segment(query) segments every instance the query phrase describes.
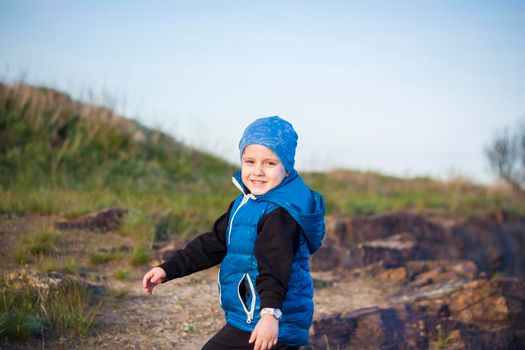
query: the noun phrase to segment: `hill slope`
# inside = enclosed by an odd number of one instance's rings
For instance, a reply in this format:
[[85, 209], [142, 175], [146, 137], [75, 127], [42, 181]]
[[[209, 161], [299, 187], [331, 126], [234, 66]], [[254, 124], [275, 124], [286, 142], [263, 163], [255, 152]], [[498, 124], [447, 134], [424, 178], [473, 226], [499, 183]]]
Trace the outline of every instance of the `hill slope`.
[[[163, 132], [147, 128], [136, 121], [119, 116], [108, 108], [72, 100], [67, 94], [45, 87], [34, 87], [22, 84], [10, 86], [0, 82], [0, 189], [5, 199], [0, 206], [0, 212], [30, 211], [74, 216], [112, 205], [137, 207], [150, 212], [175, 211], [194, 218], [208, 217], [202, 221], [207, 226], [237, 192], [230, 184], [230, 176], [237, 168], [218, 157], [187, 147]], [[326, 197], [328, 214], [351, 215], [370, 215], [388, 211], [408, 210], [423, 213], [469, 216], [525, 217], [525, 201], [514, 194], [503, 189], [479, 186], [461, 178], [443, 182], [427, 178], [406, 179], [348, 170], [339, 170], [327, 173], [302, 174], [309, 185]], [[55, 199], [52, 203], [47, 199], [51, 193]]]
[[145, 127], [136, 121], [130, 120], [117, 115], [110, 109], [73, 100], [67, 95], [53, 89], [23, 85], [10, 86], [0, 84], [0, 171], [0, 182], [3, 186], [30, 185], [56, 185], [61, 187], [78, 188], [108, 187], [121, 189], [132, 186], [136, 190], [170, 189], [181, 182], [192, 183], [205, 179], [210, 186], [215, 185], [214, 180], [231, 172], [233, 167], [217, 157], [189, 148], [162, 132]]

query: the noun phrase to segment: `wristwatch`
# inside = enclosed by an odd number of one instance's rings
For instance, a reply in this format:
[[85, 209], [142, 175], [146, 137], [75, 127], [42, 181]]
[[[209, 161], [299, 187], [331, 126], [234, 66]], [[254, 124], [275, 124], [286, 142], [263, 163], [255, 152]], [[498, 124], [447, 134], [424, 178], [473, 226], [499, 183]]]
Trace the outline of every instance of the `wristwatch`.
[[278, 308], [263, 308], [260, 313], [262, 317], [263, 314], [270, 314], [274, 316], [277, 320], [280, 320], [282, 316], [282, 313], [280, 309]]

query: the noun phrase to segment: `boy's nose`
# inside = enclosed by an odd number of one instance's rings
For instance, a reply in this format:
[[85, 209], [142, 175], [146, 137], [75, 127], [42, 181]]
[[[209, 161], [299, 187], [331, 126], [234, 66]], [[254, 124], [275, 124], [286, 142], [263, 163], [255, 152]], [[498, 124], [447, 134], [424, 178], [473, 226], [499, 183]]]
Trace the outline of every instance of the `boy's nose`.
[[258, 164], [260, 165], [256, 165], [254, 170], [254, 174], [258, 175], [262, 175], [264, 174], [262, 165]]

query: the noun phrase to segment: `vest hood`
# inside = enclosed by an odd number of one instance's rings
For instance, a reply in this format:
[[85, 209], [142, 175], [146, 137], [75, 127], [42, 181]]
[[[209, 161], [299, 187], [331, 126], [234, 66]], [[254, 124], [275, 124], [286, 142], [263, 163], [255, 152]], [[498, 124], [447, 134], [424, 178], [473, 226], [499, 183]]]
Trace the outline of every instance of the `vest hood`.
[[308, 243], [310, 254], [312, 254], [320, 248], [325, 234], [325, 204], [323, 196], [317, 192], [311, 190], [304, 182], [297, 172], [294, 171], [286, 177], [280, 185], [262, 195], [255, 196], [249, 193], [248, 189], [244, 185], [241, 178], [240, 170], [233, 175], [232, 180], [236, 186], [242, 191], [245, 196], [249, 194], [252, 199], [269, 201], [287, 210], [297, 223], [301, 226]]

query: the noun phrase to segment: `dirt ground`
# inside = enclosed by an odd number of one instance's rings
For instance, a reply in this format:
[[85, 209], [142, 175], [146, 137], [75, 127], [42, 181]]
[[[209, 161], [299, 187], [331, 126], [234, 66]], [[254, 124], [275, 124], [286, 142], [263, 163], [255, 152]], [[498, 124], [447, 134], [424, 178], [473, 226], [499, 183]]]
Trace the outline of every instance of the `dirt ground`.
[[[129, 288], [129, 294], [120, 300], [112, 302], [104, 307], [95, 335], [89, 338], [85, 347], [91, 349], [198, 349], [219, 329], [224, 325], [223, 313], [219, 306], [216, 279], [217, 269], [213, 268], [184, 278], [172, 281], [156, 287], [152, 296], [145, 296], [139, 278], [113, 285], [114, 288]], [[316, 317], [336, 312], [348, 311], [359, 308], [381, 305], [384, 299], [382, 290], [361, 280], [341, 280], [328, 287], [317, 289], [315, 299]], [[327, 274], [317, 276], [314, 272], [315, 278], [324, 278], [323, 281], [333, 281], [334, 277]]]
[[[224, 325], [224, 316], [219, 305], [217, 286], [217, 268], [212, 268], [181, 279], [171, 281], [156, 287], [153, 295], [149, 296], [144, 293], [142, 286], [142, 276], [151, 267], [161, 262], [154, 258], [156, 253], [151, 251], [153, 259], [145, 266], [133, 267], [123, 259], [100, 265], [90, 263], [86, 252], [105, 251], [131, 246], [133, 242], [127, 237], [123, 237], [115, 233], [98, 233], [76, 230], [59, 232], [56, 256], [54, 260], [57, 266], [72, 258], [76, 259], [80, 267], [79, 275], [87, 281], [104, 287], [107, 294], [90, 336], [75, 344], [54, 338], [41, 340], [36, 337], [24, 344], [10, 344], [9, 348], [24, 349], [68, 349], [72, 348], [93, 349], [198, 349], [219, 329]], [[380, 287], [365, 279], [350, 278], [332, 273], [312, 273], [316, 282], [315, 299], [316, 318], [335, 312], [341, 312], [372, 306], [381, 306], [385, 299], [385, 291]], [[20, 236], [29, 235], [51, 226], [58, 218], [42, 216], [27, 216], [0, 220], [0, 252], [2, 256], [2, 272], [20, 268], [13, 258], [20, 243]], [[130, 274], [123, 280], [119, 280], [114, 277], [114, 271], [124, 265]]]

